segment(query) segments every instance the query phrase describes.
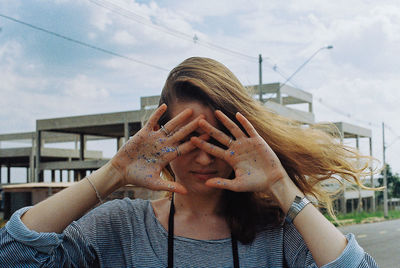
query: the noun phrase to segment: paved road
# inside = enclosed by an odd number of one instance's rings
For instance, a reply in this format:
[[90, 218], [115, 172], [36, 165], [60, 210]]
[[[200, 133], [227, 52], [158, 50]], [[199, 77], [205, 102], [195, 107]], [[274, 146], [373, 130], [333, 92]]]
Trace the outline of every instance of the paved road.
[[338, 228], [344, 233], [354, 233], [358, 242], [370, 255], [374, 257], [380, 268], [400, 268], [400, 220], [391, 220], [382, 222], [347, 226]]

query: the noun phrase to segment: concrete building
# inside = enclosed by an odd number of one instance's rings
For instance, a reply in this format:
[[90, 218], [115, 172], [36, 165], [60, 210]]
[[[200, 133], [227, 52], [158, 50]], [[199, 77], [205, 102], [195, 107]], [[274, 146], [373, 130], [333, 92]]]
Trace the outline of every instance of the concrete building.
[[[354, 211], [369, 210], [375, 211], [376, 208], [375, 193], [374, 191], [365, 190], [358, 187], [352, 186], [347, 183], [345, 186], [342, 197], [336, 201], [336, 205], [339, 211], [343, 213]], [[367, 139], [369, 146], [369, 155], [372, 156], [372, 130], [358, 126], [352, 124], [341, 122], [334, 123], [337, 128], [339, 132], [342, 143], [346, 139], [350, 139], [355, 141], [355, 147], [358, 151], [360, 148], [360, 139]], [[374, 185], [374, 178], [372, 172], [369, 179], [369, 185], [373, 187]], [[368, 181], [363, 182], [368, 184]]]
[[[141, 97], [141, 106], [140, 110], [100, 114], [44, 119], [36, 121], [36, 131], [31, 133], [4, 134], [0, 136], [0, 140], [25, 139], [31, 141], [31, 146], [24, 148], [0, 149], [0, 166], [6, 166], [9, 170], [11, 166], [27, 167], [27, 182], [41, 183], [44, 179], [43, 174], [44, 170], [50, 170], [53, 178], [55, 171], [69, 170], [75, 173], [73, 181], [81, 180], [87, 173], [104, 165], [108, 160], [102, 158], [101, 152], [86, 150], [86, 141], [90, 139], [115, 139], [116, 144], [116, 152], [128, 138], [136, 133], [143, 125], [157, 106], [160, 96]], [[312, 94], [299, 89], [278, 83], [273, 84], [251, 85], [246, 87], [254, 97], [259, 97], [261, 91], [261, 102], [272, 111], [306, 125], [315, 123], [315, 117], [313, 111]], [[371, 145], [371, 131], [357, 126], [340, 122], [335, 124], [344, 139], [356, 137], [358, 148], [358, 138], [368, 137]], [[360, 200], [360, 190], [356, 197], [352, 191], [346, 189], [344, 196], [337, 201], [337, 206], [344, 212], [349, 211], [348, 207], [355, 199]], [[43, 146], [50, 141], [55, 142], [75, 141], [75, 149], [51, 149]], [[361, 200], [367, 200], [372, 197], [370, 193], [361, 191]], [[8, 192], [21, 191], [10, 185], [3, 189]], [[47, 185], [46, 189], [50, 192], [51, 185]], [[22, 188], [27, 191], [28, 184]], [[136, 192], [148, 190], [135, 189]]]
[[[37, 151], [40, 151], [40, 155], [42, 156], [42, 162], [67, 161], [71, 161], [79, 159], [79, 151], [77, 147], [79, 136], [75, 135], [50, 132], [44, 132], [42, 136], [40, 147], [36, 147], [36, 132], [26, 132], [24, 133], [18, 133], [0, 134], [0, 142], [3, 146], [0, 146], [0, 168], [5, 167], [7, 170], [7, 183], [11, 183], [11, 168], [26, 168], [26, 182], [31, 182], [35, 181], [35, 159]], [[66, 142], [75, 142], [75, 148], [71, 149], [66, 149], [46, 147], [45, 144], [52, 144], [63, 143]], [[85, 151], [85, 154], [88, 159], [102, 159], [102, 151]], [[104, 138], [105, 137], [92, 136], [88, 136], [87, 140], [95, 140]], [[15, 146], [4, 146], [6, 143], [11, 143]], [[52, 173], [52, 181], [54, 181], [54, 170]], [[1, 174], [1, 169], [0, 172], [0, 182], [2, 181]], [[20, 146], [16, 146], [17, 142]], [[67, 181], [71, 181], [69, 177]]]

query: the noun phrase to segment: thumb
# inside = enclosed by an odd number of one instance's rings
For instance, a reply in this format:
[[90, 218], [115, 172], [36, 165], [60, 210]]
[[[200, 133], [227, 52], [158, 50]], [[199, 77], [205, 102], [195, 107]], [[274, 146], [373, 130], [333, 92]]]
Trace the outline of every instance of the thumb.
[[160, 178], [160, 179], [150, 182], [148, 186], [146, 187], [152, 190], [161, 191], [165, 191], [174, 192], [182, 194], [187, 194], [187, 190], [184, 186], [179, 183], [171, 181], [164, 180]]
[[225, 189], [233, 191], [238, 191], [238, 182], [237, 184], [236, 180], [232, 180], [218, 177], [207, 180], [205, 183], [207, 186], [221, 189]]

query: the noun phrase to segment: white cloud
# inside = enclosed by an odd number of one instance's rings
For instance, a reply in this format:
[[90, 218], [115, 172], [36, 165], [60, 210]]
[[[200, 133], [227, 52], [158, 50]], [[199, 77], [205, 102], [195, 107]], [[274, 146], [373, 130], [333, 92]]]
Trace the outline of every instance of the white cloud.
[[[256, 58], [260, 52], [271, 63], [277, 63], [287, 78], [319, 48], [331, 43], [335, 49], [321, 51], [291, 80], [300, 87], [315, 95], [315, 112], [318, 119], [342, 120], [364, 125], [356, 119], [373, 122], [378, 125], [383, 119], [399, 134], [400, 128], [396, 115], [400, 113], [397, 102], [400, 98], [398, 91], [400, 63], [397, 56], [400, 52], [400, 8], [396, 1], [339, 0], [330, 2], [314, 0], [286, 1], [227, 1], [153, 1], [142, 3], [129, 0], [111, 1], [122, 7], [126, 16], [109, 11], [89, 1], [71, 1], [68, 5], [78, 5], [82, 7], [87, 18], [76, 18], [88, 23], [81, 36], [88, 36], [92, 43], [123, 55], [169, 69], [188, 57], [196, 55], [214, 58], [231, 68], [244, 84], [258, 84], [258, 62]], [[0, 116], [0, 131], [7, 129], [22, 130], [26, 125], [33, 129], [35, 119], [88, 113], [107, 112], [137, 108], [140, 96], [158, 94], [168, 73], [129, 60], [108, 55], [104, 57], [88, 56], [82, 61], [66, 64], [55, 71], [39, 58], [25, 53], [25, 46], [31, 46], [30, 40], [20, 44], [12, 41], [12, 34], [3, 30], [0, 41], [0, 75], [1, 107], [5, 107]], [[192, 43], [192, 38], [195, 33], [202, 42], [206, 41], [255, 57], [255, 59], [247, 59]], [[263, 63], [263, 79], [265, 83], [283, 80], [265, 59]], [[188, 37], [176, 37], [146, 24], [152, 23], [187, 33]], [[380, 129], [372, 126], [374, 133], [374, 155], [381, 155]], [[16, 13], [16, 17], [29, 14], [29, 4], [19, 5], [19, 9], [12, 8], [10, 14]], [[352, 117], [342, 116], [316, 101], [320, 97], [336, 109], [352, 115]], [[396, 142], [390, 149], [390, 160], [400, 151]], [[69, 16], [74, 19], [82, 14], [69, 14], [67, 9], [62, 16]], [[22, 35], [16, 26], [14, 35]], [[395, 134], [388, 132], [389, 141]], [[51, 5], [51, 1], [43, 1], [47, 5]], [[16, 6], [12, 0], [9, 6]], [[11, 124], [9, 118], [15, 119]]]
[[132, 45], [137, 43], [137, 40], [131, 34], [124, 30], [116, 32], [113, 38], [116, 43], [123, 45]]
[[108, 14], [109, 16], [110, 11], [109, 11], [100, 7], [96, 6], [93, 9], [92, 13], [91, 11], [91, 21], [90, 19], [91, 24], [101, 31], [105, 31], [108, 26], [112, 25], [112, 21], [109, 17]]
[[78, 75], [72, 79], [65, 82], [65, 85], [63, 86], [65, 95], [78, 99], [96, 99], [108, 97], [109, 95], [108, 91], [104, 88], [98, 85], [95, 80], [93, 80], [84, 75]]

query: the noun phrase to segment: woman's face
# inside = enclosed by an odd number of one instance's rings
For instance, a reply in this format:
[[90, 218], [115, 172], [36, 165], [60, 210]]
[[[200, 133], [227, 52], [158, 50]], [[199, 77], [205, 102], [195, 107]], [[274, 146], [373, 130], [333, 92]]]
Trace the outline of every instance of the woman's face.
[[[208, 193], [219, 191], [218, 189], [212, 188], [205, 185], [205, 183], [208, 179], [216, 177], [228, 178], [232, 171], [232, 167], [223, 160], [215, 157], [197, 148], [192, 151], [177, 158], [170, 162], [171, 169], [175, 175], [176, 181], [182, 184], [189, 192]], [[187, 108], [191, 108], [193, 110], [193, 114], [189, 120], [193, 120], [200, 115], [204, 115], [206, 120], [215, 127], [218, 127], [217, 121], [212, 110], [208, 107], [197, 101], [177, 101], [168, 107], [172, 119], [174, 117]], [[200, 135], [205, 132], [199, 128], [192, 134], [196, 135]]]

